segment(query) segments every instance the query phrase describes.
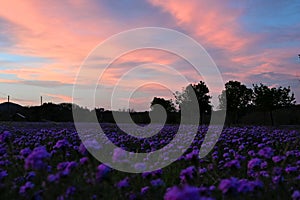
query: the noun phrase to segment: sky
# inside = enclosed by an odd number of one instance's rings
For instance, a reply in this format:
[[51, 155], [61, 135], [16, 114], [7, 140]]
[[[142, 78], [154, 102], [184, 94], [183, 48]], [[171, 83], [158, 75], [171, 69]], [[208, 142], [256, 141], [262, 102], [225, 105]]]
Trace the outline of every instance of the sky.
[[[176, 79], [173, 71], [163, 66], [169, 66], [186, 77], [189, 82], [194, 83], [199, 82], [203, 77], [196, 73], [190, 63], [180, 57], [169, 52], [152, 49], [143, 49], [130, 52], [117, 58], [101, 78], [98, 86], [110, 90], [107, 92], [95, 92], [95, 104], [91, 104], [85, 95], [95, 89], [89, 78], [76, 82], [76, 77], [84, 60], [97, 46], [112, 36], [131, 29], [146, 27], [159, 27], [171, 29], [184, 33], [202, 45], [214, 61], [220, 71], [224, 82], [231, 80], [237, 80], [250, 87], [254, 84], [264, 83], [269, 86], [290, 86], [295, 95], [298, 102], [300, 102], [300, 51], [300, 0], [263, 0], [247, 0], [243, 1], [229, 0], [192, 0], [188, 1], [174, 0], [122, 0], [118, 1], [102, 0], [67, 0], [63, 1], [37, 0], [20, 1], [14, 0], [0, 0], [0, 102], [5, 102], [8, 94], [12, 101], [24, 105], [39, 105], [41, 95], [45, 102], [61, 103], [73, 101], [81, 106], [110, 108], [111, 92], [117, 83], [120, 88], [113, 98], [118, 103], [116, 108], [122, 109], [128, 106], [136, 111], [149, 110], [150, 103], [154, 96], [172, 98], [173, 91], [181, 91], [186, 85]], [[104, 59], [100, 58], [92, 60], [91, 73], [97, 73]], [[217, 97], [223, 88], [210, 88], [213, 99], [214, 108], [218, 108]], [[78, 84], [82, 95], [73, 99], [72, 95], [74, 83]], [[113, 48], [120, 48], [136, 41], [128, 41], [115, 44]], [[176, 40], [168, 38], [161, 38], [165, 43], [176, 44]], [[157, 84], [157, 80], [165, 80], [169, 86]], [[132, 70], [137, 66], [145, 66], [139, 71]], [[131, 98], [125, 97], [128, 93], [132, 94]], [[190, 52], [196, 56], [198, 52]]]

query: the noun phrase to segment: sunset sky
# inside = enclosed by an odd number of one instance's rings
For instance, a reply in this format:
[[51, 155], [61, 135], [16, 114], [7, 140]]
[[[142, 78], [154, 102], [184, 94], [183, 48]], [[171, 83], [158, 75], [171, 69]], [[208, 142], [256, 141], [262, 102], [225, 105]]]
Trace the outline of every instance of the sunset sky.
[[[130, 29], [145, 27], [162, 27], [177, 30], [193, 38], [203, 46], [215, 62], [219, 69], [225, 82], [229, 80], [238, 80], [250, 87], [254, 83], [262, 83], [272, 86], [291, 86], [299, 104], [300, 100], [300, 61], [298, 57], [300, 53], [300, 0], [248, 0], [244, 1], [228, 0], [213, 0], [209, 1], [199, 0], [184, 1], [180, 0], [122, 0], [118, 1], [104, 0], [67, 0], [63, 1], [35, 0], [0, 0], [0, 102], [6, 101], [7, 95], [11, 96], [11, 101], [24, 105], [38, 105], [42, 95], [45, 102], [59, 103], [72, 101], [72, 91], [77, 72], [86, 56], [100, 43], [111, 36]], [[179, 57], [166, 52], [154, 50], [141, 50], [132, 52], [117, 59], [106, 73], [101, 86], [110, 87], [118, 82], [123, 74], [133, 67], [148, 63], [157, 63], [146, 66], [148, 77], [130, 76], [130, 82], [126, 81], [122, 84], [123, 92], [130, 91], [133, 83], [138, 85], [140, 80], [148, 79], [151, 83], [151, 77], [159, 75], [172, 84], [171, 90], [181, 90], [185, 85], [173, 79], [172, 73], [165, 70], [161, 65], [171, 66], [187, 77], [190, 82], [198, 82], [201, 77], [195, 73], [190, 65]], [[172, 97], [172, 92], [162, 86], [155, 84], [148, 84], [140, 87], [130, 101], [130, 106], [136, 110], [148, 110], [150, 102], [153, 96]], [[74, 100], [78, 105], [92, 107], [84, 97], [85, 90], [89, 90], [90, 83], [88, 79], [79, 83], [82, 87], [82, 97]], [[102, 96], [109, 94], [97, 94], [99, 107], [108, 107], [109, 101], [101, 101]], [[128, 100], [119, 96], [120, 108], [125, 107]], [[218, 93], [215, 88], [210, 88], [213, 95], [215, 107]], [[117, 45], [127, 45], [125, 42]]]

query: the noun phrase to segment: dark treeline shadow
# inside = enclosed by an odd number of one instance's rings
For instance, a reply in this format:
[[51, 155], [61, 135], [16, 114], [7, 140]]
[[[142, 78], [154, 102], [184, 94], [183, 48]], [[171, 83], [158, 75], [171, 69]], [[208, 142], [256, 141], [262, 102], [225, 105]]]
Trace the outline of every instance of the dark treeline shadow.
[[[181, 108], [186, 107], [191, 104], [197, 104], [200, 110], [199, 115], [199, 124], [209, 124], [213, 113], [217, 118], [220, 116], [220, 123], [222, 122], [221, 117], [226, 112], [225, 126], [236, 125], [300, 125], [300, 105], [296, 105], [294, 94], [291, 91], [290, 87], [268, 87], [262, 84], [255, 85], [251, 88], [246, 87], [245, 85], [237, 81], [229, 81], [225, 84], [225, 88], [219, 96], [219, 106], [215, 109], [211, 103], [210, 91], [204, 82], [200, 81], [199, 83], [189, 85], [174, 93], [175, 100], [158, 97], [154, 97], [149, 106], [151, 111], [136, 112], [133, 110], [110, 111], [103, 108], [96, 108], [93, 110], [69, 103], [53, 104], [55, 103], [45, 103], [40, 106], [25, 107], [14, 103], [5, 102], [0, 104], [0, 121], [16, 121], [39, 122], [73, 122], [73, 112], [76, 111], [80, 121], [85, 122], [92, 122], [95, 118], [100, 123], [115, 123], [114, 115], [119, 115], [122, 123], [129, 123], [130, 121], [126, 114], [129, 112], [132, 121], [138, 124], [145, 125], [151, 122], [156, 123], [156, 115], [159, 109], [164, 109], [166, 114], [166, 124], [178, 124], [183, 122], [182, 117], [188, 118], [195, 117], [195, 110], [190, 110], [186, 116], [181, 116]], [[192, 100], [191, 95], [192, 91], [196, 96], [197, 100]]]

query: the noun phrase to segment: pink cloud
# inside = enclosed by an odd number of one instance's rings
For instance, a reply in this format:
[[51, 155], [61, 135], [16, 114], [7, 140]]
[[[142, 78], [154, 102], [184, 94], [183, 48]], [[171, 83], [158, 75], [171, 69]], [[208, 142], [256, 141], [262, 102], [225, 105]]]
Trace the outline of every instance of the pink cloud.
[[[264, 48], [262, 45], [268, 36], [264, 34], [256, 34], [248, 32], [238, 19], [246, 15], [246, 7], [237, 7], [239, 6], [230, 7], [230, 2], [226, 1], [202, 1], [192, 0], [187, 2], [178, 0], [168, 0], [164, 1], [154, 0], [149, 0], [150, 3], [168, 13], [174, 18], [178, 26], [184, 29], [194, 37], [206, 48], [210, 50], [212, 57], [215, 61], [222, 69], [225, 81], [232, 79], [243, 81], [250, 81], [248, 77], [254, 74], [258, 74], [268, 72], [287, 73], [293, 76], [296, 71], [300, 72], [298, 63], [292, 63], [290, 59], [291, 55], [296, 55], [298, 49], [292, 47]], [[187, 70], [187, 74], [194, 74], [192, 72]]]
[[232, 52], [237, 51], [244, 47], [253, 40], [253, 37], [248, 39], [245, 35], [241, 35], [242, 29], [236, 20], [240, 15], [243, 11], [236, 8], [230, 8], [225, 2], [209, 1], [201, 1], [193, 0], [188, 2], [177, 0], [162, 1], [156, 0], [149, 0], [154, 5], [160, 7], [166, 12], [170, 13], [177, 21], [178, 25], [188, 30], [195, 36], [199, 39], [198, 41], [206, 46], [211, 46], [222, 49]]
[[[49, 94], [47, 93], [42, 95], [47, 97], [46, 98], [50, 98], [50, 101], [61, 102], [70, 102], [68, 103], [72, 102], [72, 97], [70, 96], [65, 95], [61, 94]], [[45, 99], [45, 101], [49, 101], [46, 99]]]

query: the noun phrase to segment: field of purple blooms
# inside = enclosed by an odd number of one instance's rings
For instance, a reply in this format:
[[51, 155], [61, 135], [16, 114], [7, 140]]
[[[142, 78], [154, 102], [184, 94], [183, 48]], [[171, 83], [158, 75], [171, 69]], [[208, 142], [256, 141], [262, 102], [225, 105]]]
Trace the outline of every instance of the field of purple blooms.
[[[207, 127], [201, 126], [191, 146], [178, 160], [167, 167], [153, 172], [147, 172], [140, 174], [131, 174], [115, 170], [101, 163], [91, 156], [82, 144], [73, 125], [69, 123], [0, 123], [0, 199], [164, 199], [168, 200], [225, 199], [300, 199], [300, 130], [282, 129], [252, 126], [224, 128], [218, 142], [209, 155], [202, 159], [198, 158], [199, 149], [203, 140]], [[150, 138], [151, 142], [140, 141], [136, 138], [128, 138], [112, 124], [104, 124], [105, 129], [113, 131], [106, 133], [109, 137], [123, 138], [118, 144], [127, 145], [127, 149], [134, 151], [133, 144], [139, 149], [156, 149], [168, 142], [172, 139], [177, 129], [176, 125], [169, 125], [155, 137]], [[112, 152], [112, 157], [119, 157], [118, 152]]]

